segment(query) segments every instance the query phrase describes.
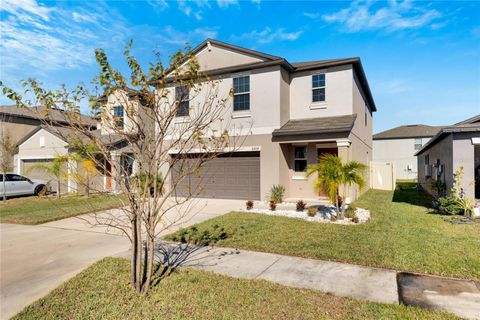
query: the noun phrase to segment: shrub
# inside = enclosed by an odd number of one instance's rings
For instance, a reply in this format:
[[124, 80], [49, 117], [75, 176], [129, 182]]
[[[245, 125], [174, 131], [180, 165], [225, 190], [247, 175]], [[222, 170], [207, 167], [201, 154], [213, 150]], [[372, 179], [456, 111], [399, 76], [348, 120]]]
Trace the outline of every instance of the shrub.
[[275, 211], [276, 209], [276, 202], [272, 200], [271, 200], [269, 204], [270, 210]]
[[314, 207], [310, 207], [309, 209], [308, 207], [307, 214], [309, 217], [313, 217], [316, 216], [317, 212], [318, 214], [318, 208]]
[[145, 192], [145, 188], [147, 188], [149, 195], [153, 196], [155, 188], [156, 187], [158, 193], [162, 193], [163, 191], [163, 179], [161, 175], [162, 174], [158, 174], [155, 182], [155, 178], [154, 175], [150, 175], [148, 181], [148, 185], [147, 182], [147, 177], [148, 175], [144, 172], [140, 172], [139, 174], [131, 178], [130, 182], [131, 180], [132, 185], [138, 188], [143, 192]]
[[356, 217], [356, 207], [354, 205], [350, 205], [345, 211], [345, 214], [344, 214], [346, 218], [354, 219], [352, 218]]
[[219, 241], [228, 238], [229, 234], [225, 231], [223, 227], [219, 227], [218, 225], [214, 225], [211, 230], [205, 230], [202, 232], [199, 231], [197, 227], [194, 226], [190, 228], [180, 230], [179, 233], [172, 238], [173, 241], [178, 241], [184, 243], [191, 243], [197, 245], [201, 245], [205, 246]]
[[254, 204], [254, 202], [250, 200], [246, 202], [246, 208], [247, 210], [251, 210], [253, 208]]
[[300, 212], [304, 210], [307, 204], [302, 200], [298, 200], [300, 201], [297, 201], [296, 206], [296, 211], [300, 211]]
[[352, 219], [352, 222], [357, 223], [359, 223], [359, 218], [356, 216], [355, 215]]
[[446, 197], [442, 197], [438, 199], [439, 206], [438, 207], [441, 212], [452, 215], [457, 215], [462, 213], [462, 207], [460, 203], [458, 198], [453, 196], [448, 196]]
[[277, 203], [282, 203], [286, 188], [282, 185], [273, 185], [270, 190], [269, 199]]

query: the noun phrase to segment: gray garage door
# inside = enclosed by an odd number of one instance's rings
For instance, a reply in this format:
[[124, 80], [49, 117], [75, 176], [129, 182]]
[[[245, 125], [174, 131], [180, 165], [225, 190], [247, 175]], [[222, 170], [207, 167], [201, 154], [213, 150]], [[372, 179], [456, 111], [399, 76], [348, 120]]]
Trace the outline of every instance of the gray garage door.
[[[31, 179], [36, 179], [48, 181], [49, 190], [56, 191], [57, 186], [56, 182], [55, 177], [51, 176], [45, 169], [41, 168], [41, 166], [46, 166], [48, 167], [52, 165], [52, 159], [22, 159], [22, 169], [21, 171], [23, 175]], [[67, 192], [67, 176], [66, 178], [67, 170], [67, 165], [66, 163], [62, 165], [62, 174], [60, 186], [60, 192], [63, 193]]]
[[[185, 196], [189, 194], [196, 197], [207, 198], [237, 199], [248, 200], [260, 200], [260, 156], [259, 152], [245, 152], [243, 153], [235, 153], [221, 156], [203, 164], [199, 172], [186, 176], [179, 182], [175, 191], [178, 196]], [[181, 173], [189, 172], [188, 168], [196, 167], [198, 163], [198, 155], [190, 155], [181, 157], [183, 163], [177, 162], [172, 171], [172, 181], [178, 181], [180, 177], [186, 175]]]

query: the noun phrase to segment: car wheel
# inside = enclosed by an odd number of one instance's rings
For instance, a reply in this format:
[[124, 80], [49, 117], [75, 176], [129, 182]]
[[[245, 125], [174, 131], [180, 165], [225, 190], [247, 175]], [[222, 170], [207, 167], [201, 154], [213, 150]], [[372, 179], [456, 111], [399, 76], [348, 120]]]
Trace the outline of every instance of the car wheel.
[[45, 196], [46, 192], [46, 190], [47, 190], [45, 185], [40, 185], [36, 187], [34, 193], [35, 196]]

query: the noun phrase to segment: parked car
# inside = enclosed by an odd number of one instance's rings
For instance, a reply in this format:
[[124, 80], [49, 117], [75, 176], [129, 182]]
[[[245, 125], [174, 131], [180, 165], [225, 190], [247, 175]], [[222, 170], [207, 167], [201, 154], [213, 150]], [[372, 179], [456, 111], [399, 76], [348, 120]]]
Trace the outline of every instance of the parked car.
[[0, 173], [0, 196], [3, 196], [5, 192], [7, 197], [13, 196], [28, 195], [37, 195], [41, 193], [46, 191], [47, 187], [46, 188], [47, 182], [42, 180], [32, 180], [26, 177], [16, 174], [12, 173], [8, 173], [5, 175]]

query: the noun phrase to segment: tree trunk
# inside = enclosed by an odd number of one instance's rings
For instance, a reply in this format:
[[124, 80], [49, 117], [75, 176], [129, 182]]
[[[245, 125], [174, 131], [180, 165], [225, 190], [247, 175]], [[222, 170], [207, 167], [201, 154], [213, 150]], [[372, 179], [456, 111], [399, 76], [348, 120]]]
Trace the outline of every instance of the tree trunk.
[[56, 190], [58, 200], [60, 197], [60, 179], [57, 179], [57, 185]]
[[131, 246], [132, 246], [131, 253], [131, 284], [133, 289], [136, 289], [137, 277], [136, 279], [137, 272], [136, 268], [137, 264], [136, 261], [137, 253], [139, 249], [138, 247], [136, 227], [136, 222], [137, 222], [136, 218], [131, 221], [132, 225]]
[[135, 227], [136, 237], [137, 241], [136, 242], [137, 249], [135, 259], [135, 268], [136, 274], [135, 276], [136, 280], [135, 284], [135, 288], [137, 292], [141, 292], [142, 272], [141, 268], [142, 256], [143, 246], [141, 232], [142, 232], [141, 227], [141, 217], [139, 213], [137, 211], [136, 216], [136, 220]]
[[145, 251], [147, 256], [146, 263], [146, 278], [143, 287], [143, 294], [146, 295], [150, 289], [153, 272], [154, 252], [154, 248], [155, 242], [153, 236], [148, 236], [147, 243], [147, 247]]

